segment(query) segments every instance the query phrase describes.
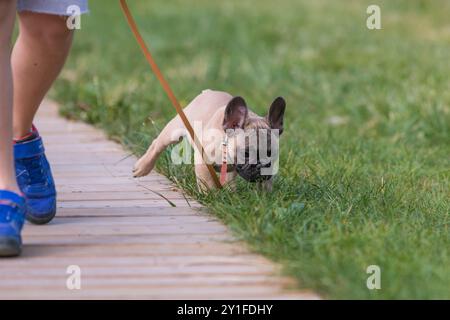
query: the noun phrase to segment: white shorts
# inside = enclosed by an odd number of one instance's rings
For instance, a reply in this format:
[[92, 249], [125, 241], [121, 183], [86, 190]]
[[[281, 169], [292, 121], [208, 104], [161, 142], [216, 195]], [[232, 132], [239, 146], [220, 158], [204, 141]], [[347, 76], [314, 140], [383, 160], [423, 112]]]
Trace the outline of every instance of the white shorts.
[[73, 11], [67, 9], [74, 5], [79, 7], [81, 14], [89, 12], [87, 0], [18, 0], [17, 7], [17, 11], [29, 11], [38, 13], [42, 13], [58, 15], [63, 16], [71, 16]]

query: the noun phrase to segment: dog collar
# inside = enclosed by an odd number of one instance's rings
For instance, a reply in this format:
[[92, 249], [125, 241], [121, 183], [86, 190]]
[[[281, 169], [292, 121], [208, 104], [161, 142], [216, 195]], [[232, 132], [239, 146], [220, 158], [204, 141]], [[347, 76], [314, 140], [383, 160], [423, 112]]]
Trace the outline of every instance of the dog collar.
[[228, 140], [228, 136], [225, 134], [224, 138], [221, 144], [222, 144], [222, 163], [220, 173], [220, 182], [222, 186], [226, 183], [227, 173], [227, 152]]

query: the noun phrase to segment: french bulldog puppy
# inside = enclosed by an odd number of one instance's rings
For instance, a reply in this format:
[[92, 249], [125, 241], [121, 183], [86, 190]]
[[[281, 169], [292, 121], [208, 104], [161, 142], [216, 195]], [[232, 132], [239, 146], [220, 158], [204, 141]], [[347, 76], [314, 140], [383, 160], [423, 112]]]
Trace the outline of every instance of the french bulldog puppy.
[[[267, 116], [261, 117], [249, 110], [245, 101], [242, 97], [234, 97], [228, 93], [219, 91], [205, 90], [199, 95], [186, 107], [184, 111], [192, 126], [196, 135], [202, 144], [205, 152], [217, 172], [220, 172], [224, 154], [224, 145], [226, 149], [227, 167], [226, 183], [233, 187], [236, 176], [239, 175], [247, 181], [258, 183], [264, 190], [272, 190], [272, 178], [278, 169], [278, 138], [283, 130], [283, 120], [286, 104], [284, 99], [280, 97], [276, 98], [270, 107]], [[159, 156], [169, 145], [179, 143], [186, 135], [191, 145], [194, 146], [194, 161], [198, 187], [202, 190], [212, 189], [216, 187], [204, 161], [200, 153], [194, 145], [181, 119], [178, 115], [169, 122], [150, 146], [144, 155], [136, 162], [133, 171], [134, 177], [140, 177], [149, 174], [154, 167]]]

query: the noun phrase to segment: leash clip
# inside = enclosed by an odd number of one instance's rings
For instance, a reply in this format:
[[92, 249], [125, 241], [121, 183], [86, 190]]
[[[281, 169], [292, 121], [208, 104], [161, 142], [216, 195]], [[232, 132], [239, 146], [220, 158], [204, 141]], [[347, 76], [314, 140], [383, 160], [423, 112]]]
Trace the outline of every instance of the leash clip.
[[227, 146], [228, 144], [228, 135], [225, 134], [224, 139], [222, 141], [222, 146]]

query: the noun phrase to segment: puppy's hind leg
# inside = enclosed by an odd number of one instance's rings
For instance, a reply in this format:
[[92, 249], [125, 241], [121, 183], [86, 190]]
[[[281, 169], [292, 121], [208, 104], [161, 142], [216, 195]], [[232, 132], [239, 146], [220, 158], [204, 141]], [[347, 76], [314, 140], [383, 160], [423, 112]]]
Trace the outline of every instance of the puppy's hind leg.
[[169, 146], [169, 145], [179, 143], [185, 134], [185, 130], [180, 118], [177, 116], [169, 122], [166, 126], [161, 132], [156, 139], [155, 138], [146, 152], [136, 163], [134, 167], [133, 172], [134, 177], [141, 177], [146, 175], [150, 173], [153, 169], [155, 165], [157, 160], [162, 152]]

